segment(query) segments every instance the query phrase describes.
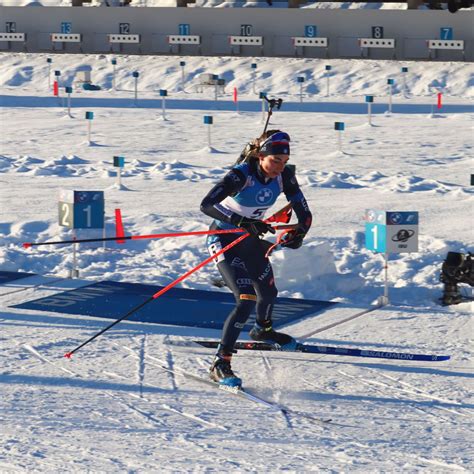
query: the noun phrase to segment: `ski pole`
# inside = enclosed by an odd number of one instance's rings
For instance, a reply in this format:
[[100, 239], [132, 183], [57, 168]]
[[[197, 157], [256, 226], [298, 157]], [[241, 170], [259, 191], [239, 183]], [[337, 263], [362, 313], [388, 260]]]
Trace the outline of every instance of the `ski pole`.
[[[67, 244], [86, 243], [97, 242], [116, 241], [131, 240], [154, 239], [173, 237], [179, 237], [201, 235], [211, 235], [231, 233], [241, 233], [246, 231], [239, 228], [233, 229], [208, 230], [200, 231], [179, 232], [171, 233], [167, 233], [143, 235], [122, 236], [110, 237], [106, 238], [84, 239], [69, 240], [45, 242], [34, 243], [26, 242], [21, 245], [25, 248], [29, 248], [34, 246], [53, 245]], [[284, 226], [274, 226], [274, 230], [282, 230], [288, 228]]]
[[[206, 265], [217, 257], [236, 245], [250, 235], [247, 231], [246, 233], [241, 236], [214, 254], [210, 256], [193, 268], [151, 296], [139, 305], [133, 308], [123, 316], [113, 322], [72, 350], [66, 353], [63, 357], [71, 358], [73, 354], [86, 345], [91, 342], [114, 326], [130, 316], [152, 301], [158, 298], [172, 288], [192, 274]], [[288, 212], [288, 208], [292, 205], [288, 204], [281, 210], [271, 216], [266, 222], [272, 222], [283, 213]]]
[[110, 329], [114, 326], [130, 316], [152, 301], [156, 299], [195, 272], [223, 253], [239, 243], [251, 234], [246, 233], [235, 240], [216, 253], [207, 258], [198, 265], [187, 272], [157, 292], [139, 305], [133, 308], [127, 313], [91, 337], [71, 351], [66, 353], [63, 357], [70, 358], [77, 351]]

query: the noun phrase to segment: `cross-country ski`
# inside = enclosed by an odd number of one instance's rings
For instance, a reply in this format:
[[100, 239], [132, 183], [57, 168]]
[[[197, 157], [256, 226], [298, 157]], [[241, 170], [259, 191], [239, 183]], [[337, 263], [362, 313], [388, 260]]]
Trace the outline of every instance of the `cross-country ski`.
[[[283, 349], [275, 344], [254, 342], [238, 342], [234, 345], [234, 349], [239, 350], [262, 351], [273, 351], [298, 352], [310, 354], [317, 354], [346, 356], [376, 358], [405, 360], [412, 361], [445, 361], [450, 359], [450, 355], [435, 355], [400, 352], [395, 352], [338, 347], [298, 343], [294, 349]], [[207, 348], [217, 348], [220, 342], [216, 341], [211, 341], [197, 340], [193, 342]]]

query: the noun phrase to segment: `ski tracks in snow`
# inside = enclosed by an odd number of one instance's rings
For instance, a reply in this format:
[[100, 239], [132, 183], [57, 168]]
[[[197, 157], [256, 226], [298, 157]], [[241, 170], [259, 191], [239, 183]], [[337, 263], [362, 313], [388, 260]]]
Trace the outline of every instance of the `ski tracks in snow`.
[[[403, 395], [415, 395], [429, 400], [433, 402], [439, 402], [445, 404], [463, 406], [460, 402], [449, 400], [434, 396], [414, 386], [383, 373], [373, 370], [369, 368], [372, 375], [370, 379], [360, 375], [354, 375], [338, 369], [339, 374], [357, 381], [365, 385], [373, 388], [386, 396], [388, 390], [393, 398], [393, 391]], [[420, 407], [421, 402], [406, 399], [400, 396], [396, 399], [406, 403], [413, 407], [414, 409], [437, 419], [452, 423], [456, 423], [453, 419], [445, 417], [438, 413], [434, 413], [426, 407]], [[445, 411], [459, 416], [468, 417], [473, 415], [457, 411], [451, 408], [439, 404], [437, 405], [432, 405], [432, 408]], [[382, 377], [396, 383], [388, 383], [380, 380], [376, 380], [376, 376]]]
[[[175, 407], [171, 407], [170, 405], [166, 404], [160, 404], [161, 407], [172, 412], [194, 421], [208, 428], [213, 428], [218, 429], [224, 431], [229, 431], [225, 426], [208, 421], [199, 416], [189, 413]], [[136, 352], [135, 350], [129, 347], [116, 344], [119, 347], [126, 350], [135, 358], [140, 359], [141, 354]], [[173, 368], [173, 359], [172, 354], [168, 354], [167, 357], [168, 365], [171, 371]], [[176, 381], [173, 374], [169, 372], [171, 376], [171, 382], [173, 386], [173, 390], [177, 391], [177, 386]], [[148, 382], [143, 384], [144, 387], [157, 388], [161, 388], [154, 384]], [[147, 356], [143, 354], [144, 358], [153, 360], [152, 356]], [[149, 362], [148, 365], [155, 366], [155, 364]]]
[[[172, 407], [166, 404], [161, 404], [144, 397], [142, 393], [139, 395], [132, 393], [128, 393], [128, 396], [138, 401], [142, 401], [150, 405], [157, 405], [167, 411], [185, 418], [201, 425], [207, 428], [226, 430], [226, 428], [193, 415]], [[100, 390], [104, 395], [117, 401], [124, 406], [131, 412], [148, 422], [154, 427], [166, 428], [167, 433], [169, 427], [163, 420], [148, 412], [138, 407], [137, 404], [132, 404], [125, 401], [120, 397], [105, 390]], [[44, 362], [76, 378], [82, 378], [91, 379], [90, 375], [85, 376], [70, 370], [52, 361], [38, 352], [38, 351], [28, 344], [23, 344], [22, 347], [34, 356]], [[123, 380], [128, 382], [128, 378], [110, 371], [101, 372], [106, 376]], [[142, 387], [161, 388], [155, 385], [142, 383]], [[140, 359], [140, 355], [130, 350], [135, 357]], [[96, 412], [102, 417], [105, 415], [98, 411]]]
[[[144, 412], [138, 408], [124, 401], [119, 397], [105, 390], [100, 390], [104, 395], [117, 401], [135, 414], [139, 414], [149, 422], [156, 428], [156, 424], [162, 427], [166, 426], [162, 421]], [[85, 378], [89, 379], [92, 377], [81, 375], [54, 362], [40, 353], [31, 346], [27, 344], [23, 344], [21, 347], [43, 362], [54, 367], [63, 372], [76, 378]], [[105, 416], [99, 411], [94, 409], [94, 412], [98, 414], [103, 418]]]

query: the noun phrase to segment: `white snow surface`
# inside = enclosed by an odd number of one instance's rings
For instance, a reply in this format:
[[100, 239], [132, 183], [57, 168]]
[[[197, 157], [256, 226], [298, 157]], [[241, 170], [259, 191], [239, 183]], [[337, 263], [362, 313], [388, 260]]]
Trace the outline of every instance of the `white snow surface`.
[[[158, 363], [206, 377], [214, 353], [191, 344], [193, 338], [219, 338], [219, 331], [122, 322], [67, 360], [61, 356], [109, 324], [111, 320], [11, 308], [15, 304], [78, 287], [89, 281], [111, 280], [166, 285], [208, 257], [204, 237], [133, 241], [126, 244], [80, 245], [78, 260], [81, 280], [67, 279], [73, 256], [70, 246], [23, 248], [21, 243], [71, 238], [71, 232], [58, 225], [57, 204], [60, 189], [105, 190], [108, 237], [114, 235], [113, 209], [121, 208], [127, 235], [207, 229], [211, 220], [198, 211], [201, 199], [233, 163], [247, 141], [262, 133], [261, 103], [253, 91], [249, 58], [118, 57], [116, 90], [112, 90], [110, 56], [54, 55], [52, 70], [61, 69], [63, 84], [73, 84], [76, 70], [91, 64], [93, 82], [103, 88], [95, 93], [74, 89], [70, 117], [63, 101], [50, 95], [45, 55], [2, 54], [1, 84], [0, 212], [0, 270], [39, 273], [27, 284], [20, 280], [0, 287], [0, 387], [1, 393], [0, 472], [23, 472], [469, 472], [473, 472], [473, 306], [470, 302], [441, 307], [440, 266], [448, 251], [465, 252], [473, 249], [473, 103], [474, 77], [471, 64], [434, 62], [335, 61], [259, 58], [255, 89], [284, 99], [282, 110], [274, 112], [270, 127], [286, 130], [292, 138], [291, 162], [296, 165], [298, 179], [315, 218], [302, 249], [276, 251], [272, 258], [280, 296], [338, 301], [341, 305], [284, 327], [294, 337], [322, 329], [304, 342], [383, 351], [452, 355], [448, 362], [430, 362], [279, 353], [238, 352], [232, 365], [251, 392], [302, 413], [333, 419], [325, 427], [298, 414], [286, 418], [277, 412], [161, 370]], [[383, 292], [383, 258], [365, 249], [363, 217], [367, 208], [420, 212], [420, 252], [389, 256], [390, 305], [323, 330], [371, 306]], [[215, 101], [213, 87], [196, 94], [192, 83], [200, 73], [216, 73], [227, 80], [226, 93]], [[181, 283], [180, 287], [226, 292], [209, 284], [219, 273], [210, 264]], [[126, 158], [121, 188], [117, 186], [111, 158], [117, 154]], [[374, 94], [376, 106], [384, 104], [368, 124], [364, 95]], [[345, 121], [342, 151], [338, 151], [334, 121]], [[393, 114], [388, 114], [388, 77], [394, 78]], [[214, 116], [210, 148], [202, 116]], [[95, 112], [89, 144], [84, 111]], [[159, 89], [169, 90], [164, 120]], [[185, 60], [186, 89], [182, 92], [180, 60]], [[239, 88], [239, 114], [232, 102], [233, 87]], [[81, 231], [77, 237], [101, 237], [102, 231]], [[136, 104], [132, 71], [140, 71]], [[332, 64], [329, 97], [324, 65]], [[298, 75], [306, 78], [300, 105]], [[436, 93], [443, 93], [444, 108], [436, 109]], [[409, 67], [404, 87], [400, 66]]]

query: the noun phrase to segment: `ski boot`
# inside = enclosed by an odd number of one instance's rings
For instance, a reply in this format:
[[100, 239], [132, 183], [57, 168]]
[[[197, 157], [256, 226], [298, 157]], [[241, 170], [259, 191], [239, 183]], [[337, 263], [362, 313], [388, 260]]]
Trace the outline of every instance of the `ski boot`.
[[210, 378], [214, 381], [221, 385], [233, 388], [240, 388], [242, 384], [242, 380], [234, 374], [231, 368], [231, 355], [226, 355], [218, 353], [215, 358], [213, 363], [210, 369]]
[[297, 348], [298, 344], [296, 340], [292, 337], [286, 334], [274, 331], [271, 325], [267, 326], [260, 326], [257, 322], [249, 333], [252, 340], [266, 342], [274, 344], [277, 350], [286, 351], [293, 351]]

